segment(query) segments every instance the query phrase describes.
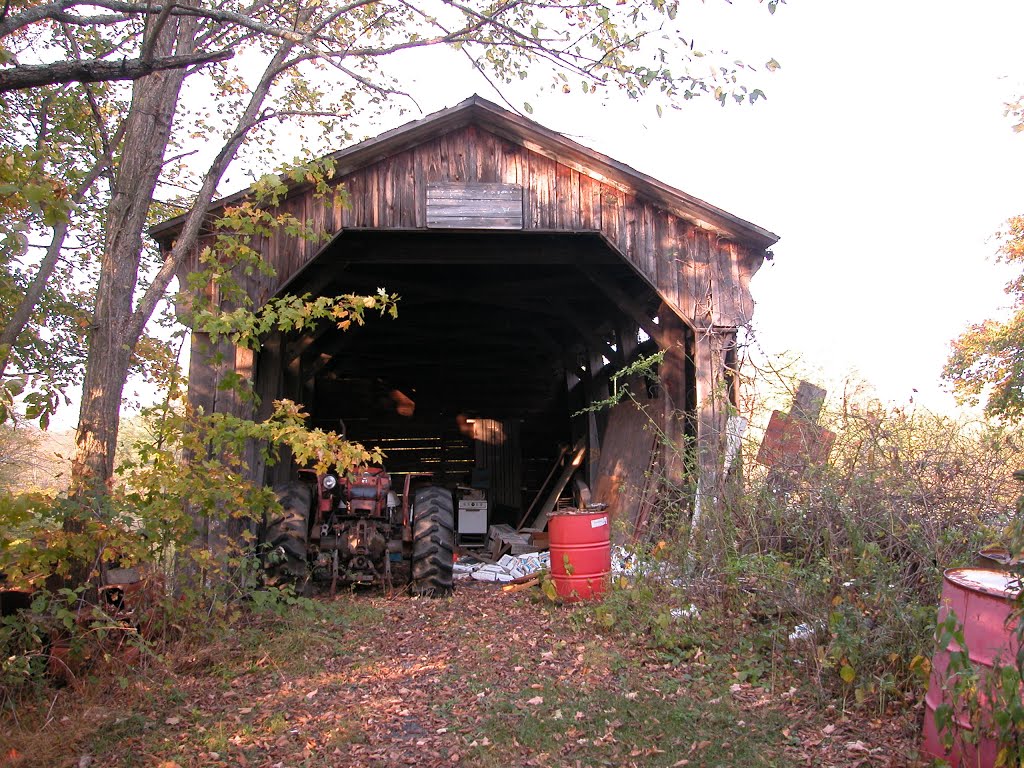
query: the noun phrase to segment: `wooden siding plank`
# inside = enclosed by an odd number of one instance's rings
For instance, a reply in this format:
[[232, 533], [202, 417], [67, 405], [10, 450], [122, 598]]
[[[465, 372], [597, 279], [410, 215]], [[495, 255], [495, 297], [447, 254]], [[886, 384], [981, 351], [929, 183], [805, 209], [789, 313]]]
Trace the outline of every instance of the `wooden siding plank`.
[[522, 168], [525, 150], [507, 141], [502, 140], [499, 149], [499, 181], [506, 183], [525, 185]]
[[656, 258], [657, 282], [658, 289], [664, 299], [675, 308], [679, 308], [678, 271], [679, 246], [676, 234], [675, 221], [671, 214], [658, 210], [655, 214], [654, 230], [655, 234], [655, 246], [654, 250]]
[[342, 188], [343, 194], [337, 194], [334, 207], [335, 218], [341, 229], [352, 227], [354, 218], [353, 211], [353, 201], [350, 181], [344, 179], [340, 181], [338, 186]]
[[601, 184], [601, 230], [607, 238], [621, 253], [625, 253], [622, 231], [624, 224], [624, 215], [622, 209], [622, 195], [617, 189]]
[[449, 135], [440, 136], [438, 142], [438, 153], [437, 176], [430, 179], [432, 181], [452, 181], [450, 169], [451, 169], [450, 155], [451, 151]]
[[741, 304], [742, 318], [738, 325], [745, 325], [751, 321], [755, 307], [750, 288], [750, 282], [752, 274], [760, 263], [761, 255], [753, 250], [734, 243], [733, 246], [742, 300]]
[[343, 179], [348, 191], [349, 204], [345, 211], [345, 228], [355, 228], [360, 226], [361, 222], [361, 208], [362, 204], [359, 174], [352, 174]]
[[425, 200], [426, 180], [426, 169], [429, 154], [425, 145], [419, 145], [414, 149], [412, 159], [413, 166], [412, 172], [414, 187], [413, 194], [415, 210], [414, 217], [414, 225], [418, 228], [426, 226]]
[[733, 315], [734, 297], [732, 288], [731, 269], [728, 260], [728, 251], [722, 247], [723, 244], [717, 235], [709, 234], [709, 243], [713, 286], [712, 290], [713, 306], [713, 312], [712, 323], [717, 326], [730, 326]]
[[447, 144], [448, 180], [454, 182], [466, 182], [468, 177], [466, 146], [463, 132], [447, 134], [442, 141]]
[[718, 258], [721, 265], [724, 285], [723, 298], [725, 299], [722, 319], [726, 321], [720, 325], [735, 326], [739, 324], [741, 314], [740, 307], [739, 280], [736, 270], [736, 254], [731, 242], [718, 236], [717, 241]]
[[433, 228], [476, 228], [499, 229], [523, 229], [523, 190], [520, 186], [501, 184], [471, 184], [437, 183], [428, 185], [426, 193], [427, 225]]
[[394, 196], [393, 205], [394, 216], [392, 226], [400, 228], [411, 228], [415, 226], [416, 201], [415, 197], [416, 187], [413, 172], [413, 154], [411, 150], [397, 154], [393, 159], [392, 176], [393, 192]]
[[714, 323], [714, 280], [711, 260], [710, 233], [703, 229], [695, 228], [694, 286], [694, 323], [699, 328], [707, 328]]
[[561, 164], [556, 164], [554, 171], [554, 189], [552, 195], [554, 206], [554, 214], [553, 227], [559, 230], [572, 230], [573, 213], [571, 209], [572, 201], [571, 185], [572, 187], [571, 169]]
[[697, 317], [696, 302], [697, 269], [696, 264], [696, 237], [695, 228], [686, 222], [680, 221], [677, 236], [681, 253], [681, 261], [679, 265], [679, 292], [678, 305], [686, 318], [692, 321]]
[[528, 215], [526, 222], [528, 228], [533, 229], [547, 228], [550, 214], [550, 201], [546, 173], [545, 158], [535, 154], [529, 153], [523, 156], [523, 169], [527, 183], [526, 205], [523, 212]]
[[652, 284], [657, 285], [658, 275], [658, 261], [656, 229], [656, 212], [648, 202], [644, 201], [639, 205], [637, 228], [637, 245], [639, 260], [642, 265]]
[[478, 180], [482, 183], [498, 183], [502, 181], [499, 172], [499, 140], [494, 134], [484, 131], [479, 131], [478, 136], [477, 162], [478, 166]]
[[642, 273], [646, 275], [643, 265], [640, 260], [637, 250], [637, 202], [635, 196], [625, 196], [622, 208], [622, 226], [621, 235], [623, 246], [623, 251], [627, 257]]
[[393, 228], [398, 226], [395, 196], [396, 192], [395, 177], [396, 158], [392, 157], [378, 165], [379, 172], [380, 200], [379, 198], [378, 226], [385, 228]]
[[370, 197], [370, 203], [369, 212], [370, 216], [369, 225], [375, 228], [382, 226], [381, 215], [381, 200], [383, 191], [381, 177], [383, 176], [381, 164], [378, 164], [367, 170], [367, 185]]
[[475, 125], [469, 125], [463, 130], [460, 143], [464, 151], [464, 173], [463, 180], [471, 183], [479, 181], [478, 150], [480, 138], [480, 132]]
[[[581, 230], [593, 230], [598, 228], [595, 225], [595, 200], [593, 194], [593, 190], [596, 184], [590, 177], [585, 174], [579, 174], [579, 226]], [[597, 208], [599, 211], [599, 197], [597, 201]]]

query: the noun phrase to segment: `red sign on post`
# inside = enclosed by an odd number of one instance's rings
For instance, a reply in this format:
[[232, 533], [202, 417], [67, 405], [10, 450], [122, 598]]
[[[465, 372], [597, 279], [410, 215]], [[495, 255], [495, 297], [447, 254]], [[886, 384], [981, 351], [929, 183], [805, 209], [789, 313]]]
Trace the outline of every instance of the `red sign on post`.
[[827, 460], [835, 439], [835, 434], [824, 428], [789, 414], [774, 410], [757, 456], [757, 461], [765, 466], [783, 468], [799, 468], [824, 464]]

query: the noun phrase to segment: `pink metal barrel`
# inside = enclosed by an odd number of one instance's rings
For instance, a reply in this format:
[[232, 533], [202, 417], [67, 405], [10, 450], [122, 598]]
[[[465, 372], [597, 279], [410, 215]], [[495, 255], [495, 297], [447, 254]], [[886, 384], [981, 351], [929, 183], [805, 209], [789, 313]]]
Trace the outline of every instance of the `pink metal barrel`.
[[[938, 621], [941, 626], [951, 611], [962, 625], [965, 644], [972, 663], [983, 675], [997, 664], [1013, 664], [1015, 658], [1017, 643], [1013, 624], [1008, 622], [1013, 611], [1013, 601], [1017, 594], [1016, 583], [1010, 573], [988, 569], [964, 568], [945, 571]], [[961, 650], [952, 640], [948, 646], [937, 648], [933, 658], [929, 688], [925, 700], [925, 717], [923, 731], [923, 752], [948, 762], [951, 767], [990, 768], [995, 765], [999, 747], [995, 739], [982, 735], [974, 745], [959, 736], [973, 729], [968, 717], [944, 689], [947, 683], [950, 652]], [[952, 703], [954, 710], [954, 742], [951, 750], [945, 751], [935, 720], [935, 710], [944, 703]], [[988, 703], [981, 699], [982, 707]]]
[[557, 594], [567, 601], [596, 600], [606, 591], [611, 569], [609, 519], [606, 513], [588, 513], [571, 511], [552, 515], [548, 524], [550, 539], [551, 573]]

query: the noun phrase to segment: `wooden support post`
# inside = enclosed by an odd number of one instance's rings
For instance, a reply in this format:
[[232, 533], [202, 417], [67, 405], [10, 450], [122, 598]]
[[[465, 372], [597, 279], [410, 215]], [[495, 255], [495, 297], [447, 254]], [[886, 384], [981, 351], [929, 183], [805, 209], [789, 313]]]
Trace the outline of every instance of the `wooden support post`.
[[[586, 481], [592, 489], [596, 487], [601, 453], [601, 436], [600, 421], [606, 421], [606, 415], [591, 410], [586, 413], [586, 420], [587, 470]], [[585, 390], [588, 407], [608, 398], [607, 376], [600, 373], [603, 366], [602, 351], [589, 350], [589, 357], [585, 381]]]
[[725, 382], [724, 347], [732, 343], [736, 329], [709, 327], [695, 332], [695, 353], [697, 412], [697, 458], [698, 478], [696, 500], [691, 526], [694, 531], [701, 525], [702, 517], [720, 496], [721, 470], [724, 453], [725, 426], [728, 415], [728, 395]]
[[638, 336], [639, 326], [634, 320], [627, 319], [623, 319], [617, 330], [617, 342], [623, 365], [627, 365], [632, 362], [632, 358], [639, 344]]
[[659, 323], [665, 355], [659, 369], [663, 408], [664, 444], [662, 448], [662, 465], [664, 469], [664, 482], [678, 491], [683, 491], [688, 481], [687, 470], [686, 409], [686, 357], [687, 327], [670, 309], [664, 308], [659, 315]]

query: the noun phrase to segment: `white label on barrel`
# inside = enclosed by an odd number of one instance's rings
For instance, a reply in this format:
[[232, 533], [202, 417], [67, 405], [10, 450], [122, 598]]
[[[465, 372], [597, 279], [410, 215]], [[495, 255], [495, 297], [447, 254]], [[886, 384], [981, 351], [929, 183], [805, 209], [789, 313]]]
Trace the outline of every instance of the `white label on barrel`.
[[607, 525], [608, 523], [608, 517], [600, 517], [602, 518], [597, 518], [591, 521], [592, 528], [595, 528]]

